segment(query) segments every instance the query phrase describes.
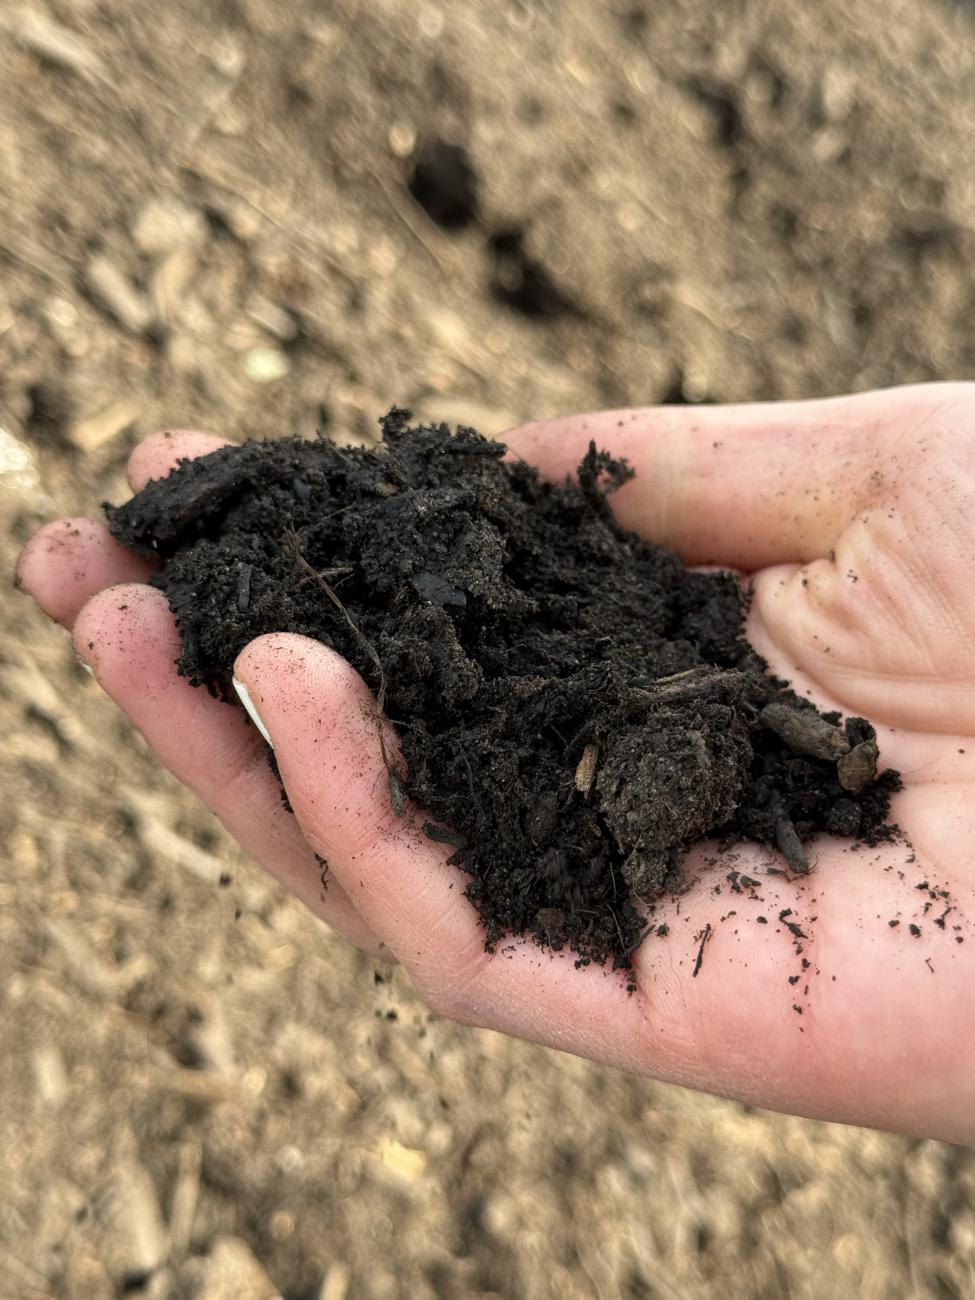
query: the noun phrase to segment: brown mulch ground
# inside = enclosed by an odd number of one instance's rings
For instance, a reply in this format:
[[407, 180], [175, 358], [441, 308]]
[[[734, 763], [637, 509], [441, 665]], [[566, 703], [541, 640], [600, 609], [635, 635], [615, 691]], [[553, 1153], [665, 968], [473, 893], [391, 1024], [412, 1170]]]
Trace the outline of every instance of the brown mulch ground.
[[[41, 519], [124, 497], [124, 457], [139, 436], [169, 423], [244, 435], [327, 429], [342, 440], [371, 441], [377, 415], [394, 403], [497, 433], [518, 419], [614, 404], [801, 396], [975, 372], [975, 14], [967, 0], [607, 3], [346, 0], [339, 2], [53, 0], [0, 11], [0, 546], [8, 573], [20, 544]], [[398, 976], [382, 976], [278, 892], [157, 764], [75, 663], [65, 639], [9, 588], [0, 591], [0, 1188], [0, 1293], [10, 1297], [341, 1300], [743, 1297], [964, 1297], [975, 1291], [975, 1159], [961, 1150], [766, 1115], [432, 1020]], [[410, 158], [433, 136], [464, 145], [477, 175], [477, 214], [445, 230], [409, 195]]]

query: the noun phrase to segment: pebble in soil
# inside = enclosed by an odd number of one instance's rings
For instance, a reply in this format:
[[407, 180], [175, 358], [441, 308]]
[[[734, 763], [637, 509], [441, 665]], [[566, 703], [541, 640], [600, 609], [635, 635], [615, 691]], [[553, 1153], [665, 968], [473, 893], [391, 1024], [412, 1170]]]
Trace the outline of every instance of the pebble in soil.
[[260, 633], [288, 630], [319, 639], [349, 659], [377, 692], [399, 735], [406, 770], [390, 779], [429, 813], [428, 835], [452, 846], [491, 947], [507, 935], [526, 935], [555, 950], [568, 946], [582, 960], [626, 964], [648, 926], [643, 903], [682, 888], [684, 851], [705, 836], [777, 847], [794, 874], [808, 871], [804, 845], [821, 831], [872, 843], [895, 834], [885, 820], [898, 775], [877, 770], [876, 732], [864, 719], [821, 713], [777, 679], [743, 637], [746, 596], [731, 574], [691, 572], [674, 554], [616, 526], [606, 497], [631, 475], [627, 467], [592, 446], [572, 482], [551, 484], [471, 429], [408, 425], [408, 413], [394, 408], [382, 421], [383, 447], [375, 451], [293, 439], [245, 443], [187, 462], [107, 514], [113, 535], [133, 550], [163, 560], [152, 582], [166, 594], [182, 634], [181, 672], [234, 704], [231, 680], [235, 656]]

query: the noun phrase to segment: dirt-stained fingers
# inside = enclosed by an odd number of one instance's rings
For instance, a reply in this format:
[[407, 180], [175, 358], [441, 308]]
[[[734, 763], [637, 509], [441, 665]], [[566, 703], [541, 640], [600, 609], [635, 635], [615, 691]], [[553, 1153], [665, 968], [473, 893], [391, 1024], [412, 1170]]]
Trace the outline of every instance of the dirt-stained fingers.
[[232, 835], [286, 887], [317, 914], [359, 946], [379, 957], [388, 955], [335, 880], [322, 884], [322, 870], [295, 819], [283, 805], [280, 787], [269, 766], [263, 742], [242, 711], [214, 699], [176, 673], [179, 634], [163, 594], [148, 586], [131, 584], [106, 589], [88, 602], [77, 619], [74, 635], [75, 648], [94, 673], [101, 687], [126, 713], [168, 769], [208, 805]]
[[[157, 566], [116, 543], [102, 519], [64, 518], [45, 525], [25, 546], [17, 563], [15, 581], [50, 618], [70, 629], [83, 606], [96, 593], [119, 583], [146, 582]], [[138, 491], [153, 479], [167, 476], [183, 460], [198, 457], [226, 445], [227, 440], [202, 431], [174, 430], [153, 434], [133, 450], [126, 469], [132, 491]]]
[[46, 525], [27, 543], [18, 560], [16, 578], [18, 585], [33, 598], [47, 616], [69, 629], [73, 626], [79, 612], [92, 596], [107, 587], [120, 583], [146, 582], [155, 566], [124, 548], [112, 538], [104, 523], [86, 518], [65, 518]]

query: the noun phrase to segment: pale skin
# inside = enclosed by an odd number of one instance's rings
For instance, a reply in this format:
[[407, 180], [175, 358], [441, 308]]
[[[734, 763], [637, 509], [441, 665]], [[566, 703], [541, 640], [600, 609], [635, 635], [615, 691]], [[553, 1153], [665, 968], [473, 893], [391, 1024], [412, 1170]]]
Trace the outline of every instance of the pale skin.
[[[672, 408], [607, 412], [525, 425], [505, 437], [515, 452], [554, 479], [573, 471], [590, 440], [630, 460], [638, 475], [612, 499], [620, 523], [676, 549], [688, 563], [734, 567], [754, 583], [747, 634], [774, 669], [822, 706], [866, 716], [878, 726], [883, 761], [905, 775], [891, 812], [911, 841], [852, 852], [847, 842], [824, 837], [809, 848], [815, 871], [801, 882], [766, 873], [775, 856], [753, 845], [739, 848], [733, 861], [702, 870], [703, 850], [690, 855], [691, 890], [657, 907], [671, 933], [645, 942], [635, 955], [636, 993], [620, 977], [516, 941], [488, 955], [460, 871], [446, 865], [448, 850], [422, 835], [420, 813], [397, 816], [390, 803], [371, 694], [351, 668], [327, 648], [291, 634], [266, 635], [245, 648], [236, 666], [270, 734], [295, 816], [285, 812], [258, 733], [243, 713], [191, 688], [174, 670], [178, 636], [163, 596], [144, 584], [150, 567], [116, 546], [100, 522], [64, 519], [41, 530], [20, 557], [19, 580], [46, 613], [73, 631], [75, 649], [169, 768], [201, 797], [242, 845], [321, 918], [365, 950], [400, 962], [433, 1011], [631, 1070], [784, 1111], [970, 1143], [975, 1139], [975, 538], [975, 384], [915, 387], [818, 402], [700, 409]], [[147, 439], [132, 455], [128, 473], [133, 490], [222, 442], [211, 435], [179, 431]], [[953, 909], [941, 930], [923, 910], [922, 880], [950, 892]], [[732, 894], [724, 878], [732, 866], [760, 879], [759, 898]], [[778, 914], [788, 906], [805, 932], [806, 971]], [[696, 978], [691, 973], [705, 926], [713, 928]], [[329, 885], [323, 892], [316, 852], [329, 862]]]

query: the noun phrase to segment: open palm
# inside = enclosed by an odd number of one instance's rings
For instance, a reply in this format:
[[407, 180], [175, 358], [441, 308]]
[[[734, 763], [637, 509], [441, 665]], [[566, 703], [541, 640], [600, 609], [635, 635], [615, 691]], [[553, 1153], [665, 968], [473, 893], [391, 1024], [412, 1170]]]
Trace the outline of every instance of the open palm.
[[[42, 529], [21, 556], [19, 579], [46, 612], [74, 630], [75, 647], [171, 770], [198, 792], [245, 847], [319, 915], [364, 948], [402, 961], [419, 992], [435, 1011], [630, 1069], [784, 1110], [975, 1142], [975, 615], [975, 385], [937, 385], [817, 402], [763, 406], [609, 412], [523, 426], [506, 437], [514, 452], [560, 479], [577, 466], [590, 440], [630, 460], [638, 475], [612, 499], [620, 523], [677, 550], [688, 563], [730, 566], [749, 574], [754, 590], [747, 635], [774, 669], [822, 706], [868, 717], [878, 728], [882, 760], [904, 774], [892, 811], [908, 841], [868, 849], [825, 837], [810, 847], [814, 873], [790, 882], [768, 850], [743, 845], [715, 866], [713, 845], [690, 855], [691, 890], [656, 909], [670, 932], [649, 938], [635, 954], [637, 992], [610, 970], [575, 970], [572, 958], [515, 941], [488, 955], [462, 872], [445, 865], [449, 851], [422, 834], [422, 815], [397, 816], [391, 807], [371, 699], [361, 679], [334, 652], [304, 638], [276, 633], [248, 645], [235, 667], [269, 733], [294, 813], [285, 812], [258, 733], [244, 717], [176, 676], [177, 633], [162, 594], [145, 585], [150, 567], [117, 546], [99, 522], [66, 519]], [[222, 445], [210, 435], [175, 432], [142, 443], [129, 462], [133, 489], [169, 471], [178, 460]], [[323, 892], [315, 853], [328, 860], [331, 881]], [[743, 888], [734, 870], [758, 882]]]

